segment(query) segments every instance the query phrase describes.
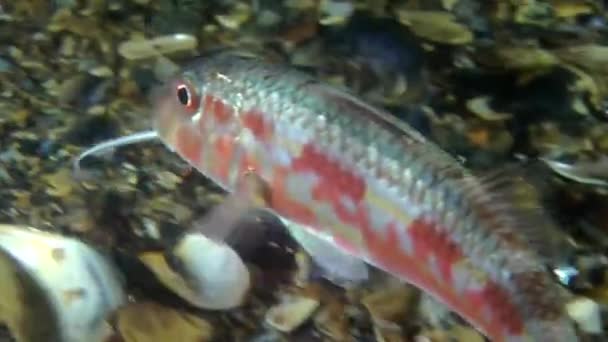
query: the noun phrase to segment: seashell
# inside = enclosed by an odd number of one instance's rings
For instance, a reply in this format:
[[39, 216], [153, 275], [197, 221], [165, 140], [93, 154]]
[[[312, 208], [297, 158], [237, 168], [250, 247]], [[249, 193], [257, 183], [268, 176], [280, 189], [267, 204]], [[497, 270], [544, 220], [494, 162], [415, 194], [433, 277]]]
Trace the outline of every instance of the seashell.
[[150, 252], [141, 254], [139, 258], [156, 276], [160, 282], [183, 299], [200, 308], [214, 310], [224, 310], [240, 306], [248, 293], [251, 283], [249, 271], [239, 255], [228, 245], [210, 239], [201, 234], [191, 233], [185, 235], [175, 246], [170, 253], [170, 257], [174, 263], [168, 263], [162, 253]]
[[5, 322], [18, 341], [101, 341], [110, 334], [109, 327], [105, 318], [124, 303], [126, 298], [118, 274], [103, 256], [92, 248], [77, 240], [23, 226], [0, 224], [0, 274], [4, 275], [1, 287], [3, 293], [11, 299], [0, 304], [0, 321]]
[[571, 161], [549, 156], [543, 157], [541, 159], [549, 168], [557, 174], [565, 178], [578, 183], [595, 186], [602, 187], [608, 186], [608, 157], [601, 155], [591, 158], [580, 158], [577, 160]]

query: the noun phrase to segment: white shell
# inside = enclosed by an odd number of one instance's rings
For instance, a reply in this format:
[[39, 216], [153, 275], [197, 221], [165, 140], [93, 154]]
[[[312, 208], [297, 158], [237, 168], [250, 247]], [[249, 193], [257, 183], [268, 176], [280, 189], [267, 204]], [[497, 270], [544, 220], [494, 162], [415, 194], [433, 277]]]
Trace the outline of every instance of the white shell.
[[60, 341], [100, 341], [106, 337], [108, 326], [105, 320], [110, 313], [125, 302], [125, 295], [117, 273], [103, 256], [85, 244], [77, 240], [23, 226], [0, 224], [0, 248], [13, 257], [21, 270], [29, 273], [31, 277], [44, 292], [56, 316]]
[[570, 317], [577, 322], [581, 330], [590, 334], [602, 334], [603, 332], [600, 308], [599, 304], [588, 298], [582, 297], [578, 297], [566, 305], [567, 311]]
[[181, 266], [180, 270], [187, 280], [189, 291], [179, 291], [176, 287], [171, 288], [192, 304], [202, 308], [219, 310], [233, 308], [241, 305], [250, 288], [250, 273], [240, 256], [228, 245], [211, 240], [201, 234], [186, 234], [182, 240], [177, 244], [173, 252], [174, 256], [180, 260]]

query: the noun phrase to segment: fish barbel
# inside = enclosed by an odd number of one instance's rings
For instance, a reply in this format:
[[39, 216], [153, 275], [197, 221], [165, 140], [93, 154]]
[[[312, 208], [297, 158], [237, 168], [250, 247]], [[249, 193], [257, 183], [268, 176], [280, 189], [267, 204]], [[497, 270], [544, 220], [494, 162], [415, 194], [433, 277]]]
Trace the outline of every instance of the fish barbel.
[[333, 248], [388, 272], [434, 296], [494, 341], [578, 341], [574, 324], [564, 312], [561, 291], [520, 229], [527, 224], [509, 211], [509, 203], [498, 196], [492, 196], [492, 186], [474, 176], [451, 156], [403, 122], [343, 91], [325, 84], [288, 66], [267, 63], [255, 58], [220, 53], [209, 56], [187, 68], [153, 93], [153, 128], [166, 146], [228, 192], [236, 192], [243, 174], [254, 172], [268, 187], [267, 209], [299, 228], [298, 232], [320, 237]]

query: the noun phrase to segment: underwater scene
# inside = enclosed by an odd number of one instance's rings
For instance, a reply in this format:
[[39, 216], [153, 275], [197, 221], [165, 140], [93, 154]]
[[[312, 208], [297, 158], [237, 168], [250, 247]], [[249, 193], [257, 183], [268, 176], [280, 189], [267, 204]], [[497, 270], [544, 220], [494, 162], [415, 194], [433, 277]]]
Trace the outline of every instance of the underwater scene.
[[608, 1], [589, 0], [0, 0], [0, 342], [330, 341], [363, 342], [533, 342], [608, 341]]

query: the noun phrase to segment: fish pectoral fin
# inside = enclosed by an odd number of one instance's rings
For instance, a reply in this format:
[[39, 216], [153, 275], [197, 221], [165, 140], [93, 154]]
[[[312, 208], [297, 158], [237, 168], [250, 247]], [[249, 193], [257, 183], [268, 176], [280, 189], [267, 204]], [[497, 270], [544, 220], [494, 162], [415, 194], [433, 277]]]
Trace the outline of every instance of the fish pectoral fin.
[[338, 248], [331, 242], [331, 238], [312, 233], [311, 229], [288, 220], [282, 219], [283, 223], [287, 228], [290, 234], [310, 256], [316, 265], [319, 267], [323, 277], [335, 284], [345, 287], [362, 282], [368, 279], [369, 275], [368, 265], [360, 259]]
[[268, 202], [268, 191], [266, 182], [253, 173], [247, 173], [239, 180], [236, 191], [225, 198], [224, 201], [212, 208], [202, 217], [194, 222], [192, 230], [199, 232], [212, 240], [225, 242], [239, 228], [239, 222], [247, 215], [257, 210], [265, 208]]

